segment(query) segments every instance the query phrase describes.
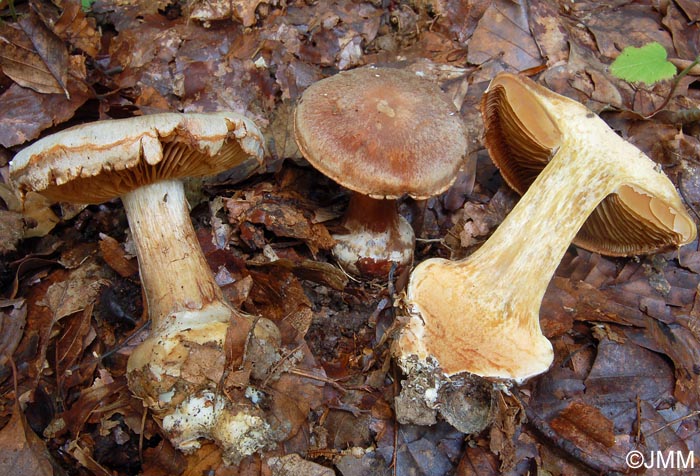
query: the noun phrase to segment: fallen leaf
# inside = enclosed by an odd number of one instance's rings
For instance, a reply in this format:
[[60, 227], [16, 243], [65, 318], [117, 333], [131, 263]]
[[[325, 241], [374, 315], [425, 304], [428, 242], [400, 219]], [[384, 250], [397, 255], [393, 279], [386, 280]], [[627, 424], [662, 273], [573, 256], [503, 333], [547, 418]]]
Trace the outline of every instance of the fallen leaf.
[[24, 224], [23, 215], [14, 211], [4, 210], [0, 210], [0, 255], [15, 251], [18, 243], [24, 236]]
[[569, 53], [568, 43], [569, 41], [569, 36], [564, 24], [562, 18], [556, 5], [546, 0], [535, 0], [528, 3], [528, 9], [529, 19], [534, 39], [537, 44], [542, 55], [546, 60], [548, 66], [552, 67], [560, 65], [568, 59]]
[[0, 381], [9, 376], [11, 372], [8, 363], [20, 342], [26, 324], [27, 310], [25, 299], [13, 299], [11, 300], [0, 300]]
[[574, 442], [579, 448], [587, 448], [593, 445], [591, 452], [596, 451], [595, 447], [602, 444], [605, 447], [609, 448], [615, 445], [615, 438], [613, 422], [607, 418], [596, 408], [581, 402], [575, 401], [564, 409], [554, 418], [550, 422], [551, 427], [561, 435], [569, 440]]
[[54, 476], [52, 459], [43, 440], [37, 436], [29, 426], [18, 404], [15, 402], [10, 420], [0, 431], [0, 474], [8, 476], [24, 476], [28, 475], [43, 476]]
[[97, 361], [93, 360], [92, 365], [79, 365], [82, 356], [88, 346], [93, 342], [96, 337], [95, 331], [91, 325], [93, 305], [89, 304], [83, 311], [66, 318], [61, 334], [55, 342], [55, 369], [59, 386], [64, 394], [73, 387], [89, 379], [97, 365]]
[[63, 122], [71, 118], [75, 112], [92, 94], [84, 83], [73, 79], [69, 77], [67, 86], [71, 99], [67, 100], [63, 94], [42, 94], [28, 88], [24, 88], [17, 84], [13, 84], [0, 95], [3, 106], [0, 110], [0, 145], [7, 147], [12, 147], [37, 138], [44, 129]]
[[46, 295], [38, 304], [52, 310], [54, 323], [62, 318], [85, 309], [95, 301], [102, 287], [110, 284], [103, 276], [103, 270], [94, 260], [90, 260], [78, 268], [70, 272], [66, 280], [52, 284], [47, 291]]
[[309, 476], [332, 476], [335, 474], [332, 469], [304, 459], [299, 454], [290, 454], [282, 457], [271, 457], [267, 462], [273, 472], [273, 476], [298, 476], [302, 475]]
[[31, 11], [21, 17], [17, 26], [3, 22], [0, 26], [0, 65], [6, 75], [10, 77], [21, 86], [30, 88], [41, 93], [63, 93], [69, 100], [70, 96], [67, 86], [69, 55], [65, 44], [53, 33], [44, 24], [35, 12]]
[[467, 57], [469, 62], [478, 65], [492, 61], [500, 61], [519, 71], [537, 67], [543, 63], [539, 50], [530, 33], [527, 8], [524, 4], [505, 0], [494, 0], [485, 12], [471, 38]]
[[32, 6], [47, 26], [59, 37], [91, 57], [95, 57], [99, 53], [101, 33], [95, 26], [95, 18], [88, 18], [80, 2], [69, 0], [54, 0], [55, 6], [47, 3], [36, 2]]
[[101, 235], [99, 246], [101, 255], [105, 262], [122, 277], [129, 277], [135, 275], [138, 271], [138, 263], [135, 257], [127, 257], [125, 251], [117, 240], [107, 235]]

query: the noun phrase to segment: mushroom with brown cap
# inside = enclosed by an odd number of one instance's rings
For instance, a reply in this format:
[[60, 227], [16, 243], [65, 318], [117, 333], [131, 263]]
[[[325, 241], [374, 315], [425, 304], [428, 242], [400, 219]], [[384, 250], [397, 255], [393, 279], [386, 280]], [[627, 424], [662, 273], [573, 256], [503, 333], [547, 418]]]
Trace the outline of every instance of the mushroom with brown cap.
[[[438, 369], [445, 378], [465, 373], [519, 382], [546, 371], [553, 360], [552, 346], [540, 330], [539, 309], [547, 286], [566, 249], [589, 219], [599, 214], [604, 216], [605, 231], [598, 234], [596, 251], [618, 254], [648, 253], [658, 249], [685, 244], [695, 239], [696, 226], [686, 211], [672, 183], [646, 155], [612, 131], [605, 122], [580, 103], [552, 92], [524, 77], [501, 73], [493, 79], [482, 100], [482, 112], [486, 129], [485, 142], [492, 157], [507, 177], [510, 161], [520, 160], [524, 164], [515, 177], [527, 176], [530, 186], [517, 204], [484, 245], [464, 260], [450, 261], [435, 258], [424, 261], [412, 271], [405, 300], [410, 316], [394, 346], [401, 366], [406, 370], [417, 367]], [[547, 162], [538, 172], [531, 164], [537, 160]]]
[[467, 144], [462, 120], [452, 101], [433, 83], [409, 71], [369, 66], [342, 72], [319, 81], [307, 88], [296, 107], [294, 118], [295, 139], [302, 154], [316, 169], [353, 192], [342, 225], [347, 232], [333, 235], [337, 242], [333, 251], [339, 263], [353, 274], [368, 277], [386, 277], [392, 265], [408, 266], [412, 261], [415, 236], [410, 224], [398, 214], [396, 200], [405, 195], [422, 200], [445, 191], [454, 180], [466, 154]]
[[[226, 459], [233, 462], [259, 449], [268, 442], [270, 430], [262, 412], [251, 403], [230, 401], [216, 390], [225, 364], [224, 346], [229, 325], [252, 329], [252, 319], [235, 310], [227, 303], [214, 279], [198, 242], [190, 218], [181, 178], [212, 175], [250, 160], [262, 162], [263, 144], [260, 132], [252, 121], [236, 113], [220, 112], [208, 114], [163, 113], [126, 119], [103, 121], [73, 127], [41, 139], [18, 153], [10, 164], [11, 179], [21, 194], [35, 190], [54, 200], [92, 204], [121, 196], [137, 251], [141, 280], [151, 321], [151, 336], [134, 350], [128, 361], [127, 376], [131, 390], [163, 420], [163, 426], [176, 446], [184, 450], [196, 448], [201, 437], [215, 440], [224, 450]], [[274, 324], [255, 326], [254, 335], [263, 340], [276, 341]]]

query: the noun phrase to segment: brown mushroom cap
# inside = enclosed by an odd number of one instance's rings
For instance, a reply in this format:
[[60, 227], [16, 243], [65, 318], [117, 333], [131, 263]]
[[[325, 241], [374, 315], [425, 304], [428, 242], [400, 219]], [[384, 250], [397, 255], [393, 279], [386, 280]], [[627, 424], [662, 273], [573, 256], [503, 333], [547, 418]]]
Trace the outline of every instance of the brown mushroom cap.
[[19, 192], [38, 191], [54, 200], [88, 204], [99, 203], [120, 196], [140, 186], [161, 180], [212, 175], [231, 168], [253, 156], [260, 163], [263, 153], [258, 129], [251, 121], [232, 111], [204, 114], [163, 113], [124, 119], [103, 121], [76, 126], [43, 138], [19, 152], [11, 162], [11, 177]]
[[438, 86], [410, 72], [391, 68], [363, 67], [340, 73], [317, 82], [307, 88], [297, 106], [294, 119], [295, 137], [301, 152], [313, 166], [338, 183], [354, 191], [376, 198], [398, 198], [406, 194], [416, 198], [427, 198], [442, 192], [449, 187], [462, 163], [467, 149], [466, 135], [459, 112], [450, 99]]
[[[511, 188], [523, 195], [563, 144], [576, 136], [579, 121], [597, 117], [581, 104], [551, 91], [526, 77], [503, 72], [493, 80], [481, 103], [485, 129], [485, 143], [492, 159]], [[633, 187], [623, 187], [603, 200], [584, 223], [573, 242], [577, 245], [594, 252], [614, 256], [626, 256], [653, 252], [691, 241], [695, 236], [695, 226], [686, 214], [683, 205], [675, 195], [668, 202], [654, 198], [650, 195]], [[601, 136], [597, 147], [605, 148], [604, 140], [610, 140]]]

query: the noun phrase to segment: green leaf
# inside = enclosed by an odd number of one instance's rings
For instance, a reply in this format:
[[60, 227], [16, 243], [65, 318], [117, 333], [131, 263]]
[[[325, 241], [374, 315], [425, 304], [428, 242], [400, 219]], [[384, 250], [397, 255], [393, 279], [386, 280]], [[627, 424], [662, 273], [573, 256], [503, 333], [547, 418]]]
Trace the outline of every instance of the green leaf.
[[639, 48], [633, 47], [625, 47], [621, 53], [610, 66], [610, 72], [618, 78], [631, 82], [642, 82], [650, 85], [663, 80], [672, 78], [677, 72], [676, 68], [671, 62], [667, 61], [667, 53], [664, 47], [658, 42], [651, 42]]

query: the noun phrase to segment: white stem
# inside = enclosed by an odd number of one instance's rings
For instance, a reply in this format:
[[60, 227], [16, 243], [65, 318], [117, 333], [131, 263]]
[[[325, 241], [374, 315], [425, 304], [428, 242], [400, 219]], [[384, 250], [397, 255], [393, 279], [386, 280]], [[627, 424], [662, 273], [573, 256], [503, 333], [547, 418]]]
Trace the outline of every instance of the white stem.
[[182, 183], [175, 180], [166, 180], [138, 188], [122, 197], [137, 251], [141, 279], [146, 297], [154, 334], [162, 333], [165, 329], [183, 328], [209, 320], [227, 321], [230, 317], [230, 309], [225, 303], [220, 289], [215, 282], [197, 239], [191, 221]]

